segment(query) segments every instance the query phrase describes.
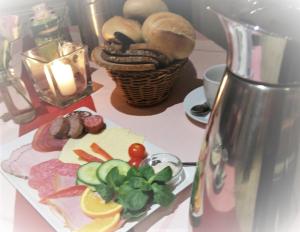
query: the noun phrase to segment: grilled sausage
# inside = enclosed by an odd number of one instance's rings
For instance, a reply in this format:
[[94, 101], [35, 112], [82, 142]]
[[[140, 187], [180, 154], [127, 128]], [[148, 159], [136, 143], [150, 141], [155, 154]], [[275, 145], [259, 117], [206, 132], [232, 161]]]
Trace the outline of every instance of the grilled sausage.
[[74, 138], [78, 138], [83, 134], [84, 128], [82, 120], [78, 114], [75, 114], [69, 117], [68, 116], [68, 120], [70, 124], [70, 128], [68, 134], [69, 137]]
[[61, 139], [66, 138], [68, 137], [68, 133], [70, 128], [70, 124], [68, 120], [62, 116], [58, 116], [51, 124], [50, 129], [49, 127], [50, 134], [56, 138]]
[[87, 132], [90, 133], [94, 133], [92, 134], [99, 133], [105, 126], [103, 119], [100, 115], [91, 115], [93, 116], [89, 116], [83, 119], [84, 126]]

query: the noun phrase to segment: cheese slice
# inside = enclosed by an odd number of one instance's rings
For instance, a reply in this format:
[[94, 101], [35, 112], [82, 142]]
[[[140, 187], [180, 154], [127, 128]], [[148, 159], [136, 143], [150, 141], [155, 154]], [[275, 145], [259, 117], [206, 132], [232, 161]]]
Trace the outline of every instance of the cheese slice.
[[130, 158], [128, 154], [128, 150], [129, 146], [133, 143], [139, 143], [144, 144], [144, 138], [131, 132], [127, 129], [121, 128], [107, 128], [98, 134], [87, 134], [83, 137], [79, 139], [69, 139], [63, 148], [60, 154], [59, 158], [62, 162], [69, 163], [83, 164], [87, 162], [80, 159], [72, 150], [79, 149], [83, 150], [93, 156], [97, 157], [99, 156], [97, 153], [93, 152], [90, 146], [93, 142], [97, 144], [114, 158], [123, 160], [128, 161]]

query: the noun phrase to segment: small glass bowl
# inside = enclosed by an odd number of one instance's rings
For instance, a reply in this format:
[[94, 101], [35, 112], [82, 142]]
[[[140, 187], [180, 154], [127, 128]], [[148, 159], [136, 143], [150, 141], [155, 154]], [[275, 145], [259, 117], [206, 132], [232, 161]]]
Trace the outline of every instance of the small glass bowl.
[[168, 185], [175, 186], [177, 185], [183, 180], [184, 176], [183, 166], [181, 160], [176, 156], [172, 154], [166, 153], [158, 153], [149, 156], [142, 161], [140, 165], [141, 166], [148, 164], [149, 165], [153, 167], [156, 173], [163, 169], [164, 167], [169, 166], [170, 166], [173, 172], [173, 176], [171, 180], [167, 183]]

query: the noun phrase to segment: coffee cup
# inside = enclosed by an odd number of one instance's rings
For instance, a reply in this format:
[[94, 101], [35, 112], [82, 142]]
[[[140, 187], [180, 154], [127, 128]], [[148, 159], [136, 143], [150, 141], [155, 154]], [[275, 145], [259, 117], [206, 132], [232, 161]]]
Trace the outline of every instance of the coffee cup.
[[224, 64], [220, 64], [209, 67], [204, 73], [203, 78], [204, 88], [204, 92], [209, 106], [211, 109], [213, 105], [221, 82], [225, 71], [226, 65]]

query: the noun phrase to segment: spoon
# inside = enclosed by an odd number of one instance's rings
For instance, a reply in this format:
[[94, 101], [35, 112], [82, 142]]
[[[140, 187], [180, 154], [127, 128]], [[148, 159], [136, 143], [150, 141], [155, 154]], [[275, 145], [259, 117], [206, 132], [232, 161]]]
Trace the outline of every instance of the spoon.
[[191, 114], [195, 116], [201, 116], [201, 117], [205, 116], [209, 114], [211, 110], [207, 102], [205, 102], [205, 103], [193, 106], [190, 110]]
[[196, 166], [197, 164], [197, 162], [182, 162], [182, 165], [185, 166]]

